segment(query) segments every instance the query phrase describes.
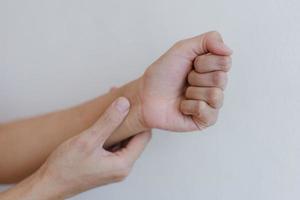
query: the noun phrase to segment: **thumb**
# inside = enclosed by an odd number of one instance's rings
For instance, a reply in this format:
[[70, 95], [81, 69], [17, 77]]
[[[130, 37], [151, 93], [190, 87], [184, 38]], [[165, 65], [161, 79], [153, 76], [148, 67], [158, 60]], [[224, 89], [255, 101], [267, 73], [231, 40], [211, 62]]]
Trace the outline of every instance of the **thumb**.
[[98, 145], [103, 145], [106, 140], [114, 131], [123, 121], [127, 115], [129, 111], [130, 104], [127, 98], [123, 97], [120, 97], [112, 103], [101, 116], [95, 123], [92, 127], [89, 128], [88, 133], [92, 135], [96, 138]]
[[146, 131], [134, 136], [125, 147], [118, 152], [117, 152], [119, 156], [123, 158], [131, 164], [133, 164], [139, 157], [142, 153], [146, 146], [149, 142], [151, 138], [152, 135], [151, 130], [150, 131]]
[[225, 45], [221, 36], [217, 31], [211, 31], [191, 38], [180, 41], [174, 45], [172, 49], [178, 53], [178, 54], [182, 54], [186, 57], [193, 59], [197, 56], [199, 56], [205, 54], [210, 53], [223, 56], [228, 56], [232, 54], [232, 50], [226, 45]]

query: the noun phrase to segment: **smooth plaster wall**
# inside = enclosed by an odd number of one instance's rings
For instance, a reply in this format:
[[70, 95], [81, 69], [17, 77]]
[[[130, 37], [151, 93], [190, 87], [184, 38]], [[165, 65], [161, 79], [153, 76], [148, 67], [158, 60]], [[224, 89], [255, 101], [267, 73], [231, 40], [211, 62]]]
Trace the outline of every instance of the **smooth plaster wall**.
[[113, 85], [120, 85], [140, 75], [148, 66], [177, 40], [199, 34], [211, 30], [219, 30], [223, 35], [226, 42], [234, 49], [233, 64], [223, 109], [215, 126], [202, 132], [191, 134], [173, 134], [155, 129], [153, 140], [126, 181], [121, 183], [98, 188], [73, 198], [75, 200], [91, 199], [128, 200], [139, 200], [170, 199], [174, 200], [193, 199], [220, 200], [295, 200], [300, 198], [300, 77], [300, 22], [300, 2], [295, 0], [253, 0], [249, 1], [233, 0], [180, 0], [154, 0], [148, 1], [130, 0], [126, 1], [118, 0], [107, 1], [91, 0], [0, 0], [0, 122], [43, 113], [71, 106], [97, 96], [106, 91]]

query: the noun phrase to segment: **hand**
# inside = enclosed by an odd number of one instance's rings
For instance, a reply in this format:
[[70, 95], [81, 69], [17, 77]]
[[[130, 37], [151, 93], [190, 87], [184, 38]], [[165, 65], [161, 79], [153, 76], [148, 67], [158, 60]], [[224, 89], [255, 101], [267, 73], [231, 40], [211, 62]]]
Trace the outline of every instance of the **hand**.
[[40, 169], [38, 173], [43, 175], [43, 179], [47, 184], [48, 190], [51, 188], [50, 194], [57, 194], [56, 198], [63, 198], [68, 197], [95, 187], [123, 180], [128, 174], [134, 163], [141, 153], [150, 139], [151, 135], [149, 132], [140, 133], [132, 138], [125, 147], [113, 152], [108, 151], [103, 148], [103, 145], [106, 140], [122, 122], [129, 110], [129, 103], [127, 99], [123, 97], [116, 100], [106, 111], [94, 125], [77, 136], [73, 137], [62, 144], [54, 151], [45, 163]]
[[137, 80], [138, 89], [136, 95], [138, 97], [134, 104], [139, 105], [142, 121], [145, 127], [152, 128], [157, 128], [175, 131], [191, 131], [205, 128], [215, 123], [218, 113], [218, 111], [222, 104], [223, 98], [223, 93], [222, 91], [225, 87], [227, 78], [226, 73], [229, 69], [231, 64], [230, 56], [232, 52], [224, 43], [218, 32], [209, 32], [199, 36], [181, 41], [177, 43], [149, 67], [141, 78]]

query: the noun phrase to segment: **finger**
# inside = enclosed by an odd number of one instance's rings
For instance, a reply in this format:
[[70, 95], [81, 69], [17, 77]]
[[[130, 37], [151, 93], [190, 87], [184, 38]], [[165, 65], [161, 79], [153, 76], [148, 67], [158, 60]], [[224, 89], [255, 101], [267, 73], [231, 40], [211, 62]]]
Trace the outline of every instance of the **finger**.
[[212, 125], [216, 122], [218, 114], [218, 110], [211, 107], [205, 102], [200, 100], [182, 100], [180, 108], [182, 113], [186, 115], [192, 115], [195, 123], [198, 127], [199, 129], [203, 129], [204, 128]]
[[130, 163], [133, 164], [139, 157], [149, 142], [152, 134], [151, 131], [145, 131], [147, 132], [143, 132], [133, 137], [129, 142], [126, 147], [125, 147], [118, 152], [118, 155], [122, 157]]
[[217, 87], [224, 90], [227, 83], [227, 73], [222, 71], [217, 71], [206, 73], [198, 73], [194, 70], [190, 72], [188, 76], [188, 83], [192, 86], [211, 87]]
[[222, 106], [224, 95], [223, 96], [223, 92], [220, 88], [210, 87], [212, 88], [206, 87], [195, 87], [191, 86], [186, 89], [186, 93], [185, 95], [187, 99], [197, 100], [201, 100], [206, 102], [207, 103], [212, 107], [216, 109], [218, 109]]
[[222, 56], [210, 54], [205, 54], [207, 55], [198, 56], [194, 61], [194, 66], [195, 70], [199, 73], [203, 73], [215, 71], [221, 70], [219, 71], [224, 71], [226, 72], [230, 70], [231, 64], [231, 57], [229, 56]]
[[174, 50], [180, 53], [182, 53], [188, 57], [194, 57], [205, 54], [210, 52], [211, 53], [219, 55], [227, 56], [232, 54], [232, 50], [226, 45], [225, 45], [221, 36], [218, 32], [214, 31], [211, 31], [195, 37], [187, 39], [177, 42], [174, 46]]
[[123, 121], [128, 113], [130, 105], [129, 100], [124, 97], [120, 97], [112, 103], [101, 116], [92, 127], [88, 129], [87, 133], [93, 137], [95, 137], [96, 142], [97, 140], [98, 145], [103, 145], [104, 142]]

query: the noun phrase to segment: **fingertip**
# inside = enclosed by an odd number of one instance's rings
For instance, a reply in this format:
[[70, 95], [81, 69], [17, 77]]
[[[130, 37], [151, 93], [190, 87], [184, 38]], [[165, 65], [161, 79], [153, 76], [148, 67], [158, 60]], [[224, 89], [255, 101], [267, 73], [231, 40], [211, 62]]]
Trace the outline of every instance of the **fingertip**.
[[208, 35], [216, 39], [221, 42], [223, 42], [223, 40], [222, 36], [220, 32], [216, 30], [212, 30], [212, 31], [207, 32]]
[[233, 50], [228, 47], [225, 43], [214, 40], [215, 41], [211, 41], [210, 48], [209, 47], [209, 52], [220, 56], [230, 56], [233, 52]]
[[233, 50], [227, 45], [224, 43], [220, 43], [220, 45], [219, 45], [221, 50], [223, 51], [224, 55], [229, 56], [233, 54]]
[[205, 101], [201, 100], [199, 100], [198, 107], [199, 110], [203, 110], [207, 107], [207, 103]]
[[130, 104], [130, 103], [128, 99], [124, 97], [120, 97], [115, 101], [115, 105], [119, 112], [120, 111], [121, 113], [125, 113], [129, 110]]

